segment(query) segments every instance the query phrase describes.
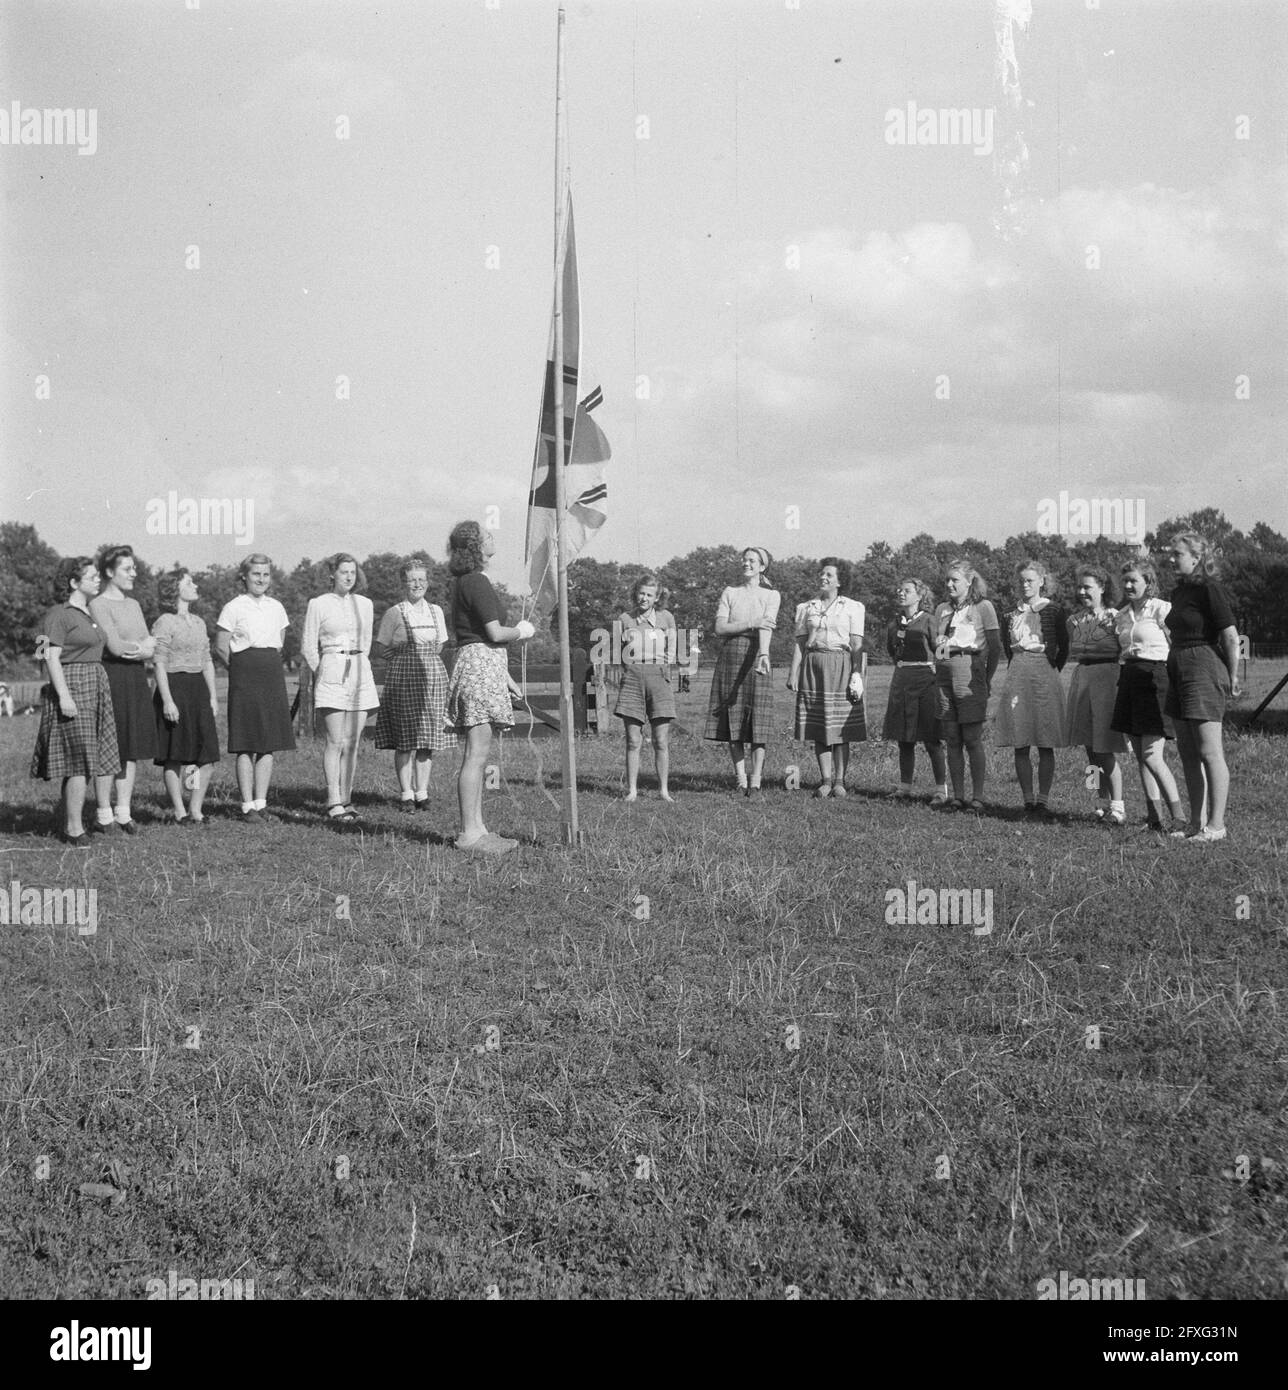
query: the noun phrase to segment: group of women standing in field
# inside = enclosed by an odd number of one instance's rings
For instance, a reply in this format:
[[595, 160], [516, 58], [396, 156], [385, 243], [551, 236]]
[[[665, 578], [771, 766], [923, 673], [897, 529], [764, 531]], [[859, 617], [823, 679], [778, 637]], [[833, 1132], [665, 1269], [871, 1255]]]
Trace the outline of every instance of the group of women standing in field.
[[[1097, 817], [1112, 826], [1126, 821], [1120, 755], [1133, 748], [1148, 806], [1148, 825], [1199, 841], [1223, 840], [1228, 781], [1220, 734], [1227, 699], [1237, 692], [1237, 639], [1231, 606], [1206, 541], [1189, 531], [1173, 537], [1169, 554], [1178, 580], [1171, 603], [1159, 599], [1156, 572], [1147, 558], [1122, 565], [1120, 608], [1109, 575], [1092, 565], [1076, 571], [1078, 607], [1071, 615], [1047, 593], [1051, 579], [1042, 563], [1026, 560], [1016, 570], [1017, 605], [1000, 622], [980, 575], [963, 559], [946, 565], [939, 605], [924, 580], [908, 576], [898, 586], [899, 612], [884, 636], [895, 667], [881, 734], [899, 745], [900, 796], [912, 796], [917, 743], [931, 760], [935, 808], [983, 810], [986, 773], [984, 730], [995, 671], [1005, 656], [1009, 672], [995, 722], [996, 742], [1011, 748], [1027, 814], [1047, 816], [1057, 747], [1084, 746], [1100, 790]], [[204, 621], [190, 610], [200, 596], [190, 572], [178, 569], [160, 579], [161, 615], [149, 630], [133, 591], [137, 564], [129, 546], [113, 546], [59, 566], [59, 604], [45, 616], [40, 653], [48, 671], [32, 775], [62, 779], [62, 836], [73, 845], [88, 844], [83, 816], [89, 781], [95, 782], [96, 831], [136, 834], [131, 804], [139, 760], [161, 765], [173, 820], [189, 828], [204, 825], [204, 797], [219, 750], [215, 659], [228, 667], [228, 748], [235, 756], [243, 822], [262, 820], [276, 753], [295, 748], [282, 657], [288, 614], [270, 594], [271, 561], [254, 553], [238, 567], [243, 591], [219, 612], [213, 653]], [[323, 755], [327, 818], [346, 823], [359, 818], [351, 799], [363, 727], [377, 707], [376, 747], [393, 751], [401, 811], [426, 807], [434, 754], [459, 737], [465, 741], [457, 788], [460, 850], [500, 855], [518, 843], [488, 831], [482, 813], [483, 778], [493, 730], [513, 724], [506, 646], [535, 635], [527, 620], [510, 627], [485, 571], [495, 549], [492, 534], [470, 520], [455, 527], [449, 539], [451, 621], [426, 598], [428, 572], [413, 559], [402, 566], [404, 598], [384, 613], [378, 632], [357, 559], [343, 552], [327, 561], [332, 588], [309, 602], [300, 646], [326, 733]], [[865, 741], [865, 605], [843, 594], [850, 575], [842, 559], [821, 561], [817, 596], [797, 604], [788, 688], [795, 694], [795, 737], [813, 744], [821, 774], [815, 797], [844, 798], [850, 743]], [[770, 553], [750, 546], [740, 554], [740, 581], [721, 592], [714, 621], [721, 648], [712, 679], [705, 737], [728, 745], [739, 795], [761, 798], [765, 753], [775, 728], [770, 639], [779, 618], [780, 596], [769, 581]], [[644, 724], [650, 727], [661, 794], [668, 802], [674, 623], [655, 575], [634, 584], [631, 611], [622, 614], [623, 676], [615, 710], [626, 726], [627, 798], [636, 799]], [[1164, 754], [1167, 739], [1178, 742], [1188, 795], [1185, 807]], [[373, 650], [388, 661], [383, 696], [378, 695], [369, 658]], [[449, 639], [458, 653], [449, 679], [440, 654]], [[1066, 696], [1059, 674], [1068, 661], [1076, 667]], [[152, 694], [144, 670], [150, 660], [157, 676]]]
[[[271, 562], [267, 555], [251, 554], [238, 566], [242, 591], [218, 615], [213, 653], [204, 621], [190, 610], [200, 596], [190, 572], [178, 569], [159, 580], [160, 614], [150, 633], [133, 591], [137, 565], [130, 546], [109, 546], [97, 555], [70, 557], [57, 570], [58, 604], [45, 615], [38, 650], [47, 670], [32, 776], [62, 781], [60, 836], [78, 848], [89, 845], [83, 812], [90, 780], [95, 787], [95, 832], [138, 833], [131, 809], [137, 764], [149, 759], [161, 767], [173, 822], [190, 828], [205, 825], [204, 798], [219, 751], [215, 659], [228, 668], [228, 750], [235, 755], [243, 823], [262, 821], [271, 785], [274, 754], [295, 748], [282, 656], [289, 616], [270, 594]], [[426, 566], [410, 560], [402, 568], [404, 599], [390, 608], [374, 633], [372, 601], [356, 591], [364, 580], [355, 557], [341, 552], [327, 562], [333, 588], [309, 601], [300, 649], [313, 677], [313, 704], [327, 731], [323, 754], [328, 819], [350, 823], [359, 816], [351, 800], [363, 726], [377, 706], [376, 746], [393, 750], [400, 809], [410, 813], [427, 805], [433, 754], [463, 736], [466, 749], [458, 785], [461, 849], [503, 854], [518, 842], [490, 834], [483, 822], [480, 795], [492, 728], [512, 723], [505, 645], [535, 635], [530, 622], [505, 627], [498, 597], [483, 572], [493, 552], [493, 539], [477, 522], [463, 522], [451, 534], [452, 619], [458, 657], [450, 682], [440, 654], [450, 634], [442, 609], [426, 600]], [[372, 648], [388, 660], [383, 699], [378, 697], [370, 662]], [[150, 691], [144, 667], [154, 665], [156, 690]]]
[[[995, 719], [996, 743], [1012, 748], [1026, 815], [1048, 816], [1057, 747], [1084, 747], [1099, 790], [1096, 818], [1111, 826], [1126, 823], [1119, 757], [1130, 745], [1138, 763], [1150, 827], [1203, 843], [1224, 839], [1229, 778], [1221, 742], [1226, 701], [1237, 693], [1238, 640], [1229, 594], [1217, 580], [1213, 550], [1201, 536], [1187, 531], [1172, 538], [1169, 555], [1178, 580], [1171, 603], [1160, 599], [1153, 562], [1143, 558], [1122, 565], [1123, 604], [1115, 607], [1112, 580], [1097, 566], [1077, 570], [1078, 609], [1071, 615], [1047, 593], [1052, 577], [1039, 561], [1023, 561], [1015, 571], [1018, 602], [1001, 623], [981, 577], [966, 560], [952, 560], [943, 571], [945, 599], [937, 605], [923, 579], [908, 577], [898, 585], [899, 613], [886, 630], [886, 648], [895, 665], [882, 734], [899, 745], [900, 796], [911, 797], [917, 745], [924, 745], [936, 784], [930, 805], [947, 810], [985, 810], [986, 754], [983, 733], [996, 669], [1005, 656], [1009, 671]], [[844, 797], [848, 744], [867, 738], [862, 701], [866, 674], [864, 605], [842, 596], [844, 563], [830, 556], [821, 562], [818, 597], [798, 605], [788, 689], [796, 692], [795, 737], [814, 743], [821, 778], [816, 797]], [[742, 582], [723, 591], [716, 613], [716, 634], [725, 638], [712, 681], [706, 738], [729, 745], [739, 794], [760, 797], [764, 754], [773, 724], [774, 698], [768, 651], [781, 599], [766, 577], [771, 557], [761, 547], [749, 547], [741, 553]], [[1189, 798], [1184, 806], [1163, 752], [1168, 738], [1178, 744]], [[1059, 674], [1070, 660], [1076, 664], [1067, 695]]]

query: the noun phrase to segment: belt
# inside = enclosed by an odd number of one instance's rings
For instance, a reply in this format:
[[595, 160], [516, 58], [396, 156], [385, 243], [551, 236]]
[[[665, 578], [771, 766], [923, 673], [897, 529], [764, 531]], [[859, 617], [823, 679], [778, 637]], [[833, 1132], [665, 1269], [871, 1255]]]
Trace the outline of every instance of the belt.
[[1166, 658], [1148, 658], [1130, 655], [1122, 659], [1127, 663], [1146, 665], [1162, 665], [1166, 663]]
[[948, 656], [974, 656], [980, 653], [979, 649], [966, 649], [950, 647], [948, 650]]
[[935, 663], [932, 661], [906, 661], [900, 660], [895, 663], [897, 668], [922, 667], [934, 668]]
[[348, 649], [322, 648], [322, 655], [344, 655], [349, 656], [362, 654], [361, 649]]
[[1102, 664], [1118, 664], [1118, 657], [1084, 657], [1075, 659], [1079, 665], [1086, 666]]

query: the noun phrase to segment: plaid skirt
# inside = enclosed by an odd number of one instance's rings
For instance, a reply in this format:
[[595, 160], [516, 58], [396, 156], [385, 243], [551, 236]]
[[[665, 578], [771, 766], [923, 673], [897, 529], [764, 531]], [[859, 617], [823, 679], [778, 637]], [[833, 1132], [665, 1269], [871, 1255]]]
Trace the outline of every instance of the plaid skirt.
[[795, 739], [829, 746], [867, 740], [864, 701], [851, 703], [846, 692], [851, 670], [851, 658], [848, 652], [810, 651], [805, 654], [801, 669], [795, 709]]
[[109, 683], [103, 665], [98, 662], [64, 664], [63, 669], [69, 692], [77, 708], [76, 717], [68, 719], [61, 715], [57, 694], [49, 683], [42, 688], [40, 722], [31, 768], [31, 777], [47, 780], [75, 776], [91, 777], [117, 774], [121, 769]]
[[462, 736], [470, 727], [486, 723], [501, 727], [509, 727], [514, 723], [508, 683], [508, 663], [505, 647], [489, 647], [482, 643], [469, 643], [459, 647], [448, 687], [446, 713], [446, 725]]
[[406, 752], [424, 749], [435, 751], [452, 745], [453, 739], [445, 730], [448, 689], [448, 677], [436, 642], [423, 643], [405, 643], [395, 648], [387, 667], [376, 726], [375, 743], [377, 748]]
[[745, 742], [767, 745], [772, 734], [774, 694], [771, 676], [756, 674], [755, 667], [759, 647], [758, 638], [739, 633], [725, 640], [713, 674], [704, 736], [706, 740], [726, 743]]

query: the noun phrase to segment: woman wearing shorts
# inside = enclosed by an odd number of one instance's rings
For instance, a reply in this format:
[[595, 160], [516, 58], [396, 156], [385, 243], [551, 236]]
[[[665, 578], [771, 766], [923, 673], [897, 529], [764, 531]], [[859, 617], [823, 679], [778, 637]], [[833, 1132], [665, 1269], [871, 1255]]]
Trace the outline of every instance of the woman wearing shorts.
[[672, 615], [658, 607], [662, 592], [656, 576], [650, 574], [638, 578], [632, 588], [632, 612], [620, 615], [623, 677], [613, 714], [623, 720], [626, 736], [627, 801], [636, 801], [644, 722], [650, 726], [661, 800], [673, 801], [668, 789], [670, 728], [677, 712], [670, 663], [675, 650], [676, 625]]

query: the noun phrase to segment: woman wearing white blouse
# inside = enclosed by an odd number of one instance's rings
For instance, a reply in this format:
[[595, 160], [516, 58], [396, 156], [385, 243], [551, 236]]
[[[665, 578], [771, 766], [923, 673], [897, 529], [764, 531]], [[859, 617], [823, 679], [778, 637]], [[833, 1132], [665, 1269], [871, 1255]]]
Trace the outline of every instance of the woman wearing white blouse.
[[255, 553], [244, 558], [237, 569], [244, 592], [228, 602], [218, 616], [214, 654], [229, 670], [227, 703], [228, 750], [235, 755], [243, 824], [255, 824], [263, 821], [276, 753], [295, 749], [282, 661], [282, 649], [289, 618], [281, 603], [267, 594], [272, 581], [272, 561], [266, 554]]
[[323, 715], [327, 735], [322, 758], [327, 788], [327, 816], [350, 823], [358, 817], [350, 801], [361, 737], [367, 714], [380, 703], [368, 659], [373, 633], [373, 605], [369, 599], [353, 591], [364, 578], [354, 557], [341, 552], [326, 561], [333, 585], [332, 592], [309, 600], [300, 651], [314, 675], [314, 708]]
[[848, 582], [848, 565], [831, 555], [821, 560], [819, 597], [798, 605], [796, 611], [795, 644], [786, 688], [797, 693], [795, 738], [813, 743], [822, 780], [815, 797], [846, 797], [845, 781], [850, 743], [866, 740], [865, 710], [862, 702], [866, 661], [864, 651], [865, 605], [841, 595], [843, 569]]
[[[714, 632], [725, 640], [712, 679], [705, 739], [729, 744], [739, 792], [753, 800], [760, 799], [765, 747], [772, 728], [773, 698], [769, 643], [779, 615], [780, 593], [768, 586], [766, 572], [771, 561], [768, 550], [750, 546], [741, 553], [742, 584], [724, 589], [718, 605]], [[744, 748], [749, 742], [752, 752], [749, 783]]]

